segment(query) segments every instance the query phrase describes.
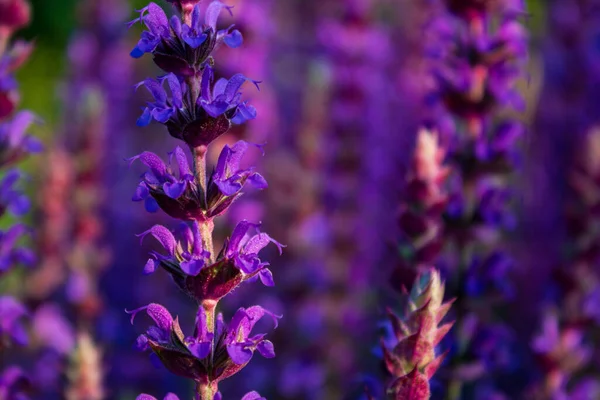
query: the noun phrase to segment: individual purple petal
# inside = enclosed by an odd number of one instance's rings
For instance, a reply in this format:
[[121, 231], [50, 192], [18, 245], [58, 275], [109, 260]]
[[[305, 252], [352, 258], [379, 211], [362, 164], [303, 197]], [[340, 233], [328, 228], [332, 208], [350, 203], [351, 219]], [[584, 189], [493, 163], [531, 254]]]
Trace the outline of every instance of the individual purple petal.
[[224, 42], [227, 46], [231, 48], [235, 48], [240, 47], [243, 43], [243, 37], [241, 33], [237, 30], [233, 30], [232, 32], [224, 36]]
[[149, 190], [146, 184], [142, 183], [140, 183], [137, 187], [135, 192], [132, 198], [132, 201], [141, 201], [147, 199], [149, 195]]
[[245, 104], [247, 103], [243, 103], [238, 106], [236, 112], [231, 120], [235, 124], [239, 125], [245, 122], [256, 118], [257, 114], [255, 107]]
[[190, 261], [185, 261], [180, 263], [181, 268], [187, 275], [192, 276], [197, 276], [205, 264], [204, 260], [192, 260]]
[[174, 153], [179, 169], [179, 178], [184, 179], [188, 177], [193, 178], [192, 173], [188, 161], [187, 157], [182, 149], [178, 146], [174, 149]]
[[146, 231], [138, 235], [143, 240], [146, 236], [146, 235], [150, 234], [156, 239], [160, 242], [164, 249], [167, 250], [168, 254], [172, 256], [175, 254], [175, 249], [177, 245], [176, 239], [173, 235], [170, 230], [165, 227], [161, 225], [154, 225], [153, 227]]
[[199, 342], [201, 343], [197, 343], [191, 344], [187, 346], [190, 351], [193, 355], [199, 359], [203, 359], [207, 357], [209, 355], [211, 348], [211, 343], [209, 342]]
[[219, 1], [213, 1], [207, 8], [205, 14], [205, 24], [211, 28], [216, 32], [216, 26], [219, 15], [224, 7], [229, 11], [230, 15], [232, 6], [227, 6]]
[[257, 173], [252, 173], [248, 178], [248, 179], [253, 186], [258, 189], [265, 189], [269, 186], [266, 180], [261, 174]]
[[187, 187], [187, 182], [185, 181], [181, 181], [183, 182], [167, 182], [163, 184], [163, 189], [166, 195], [171, 198], [173, 199], [177, 199], [183, 195], [184, 194]]
[[168, 19], [165, 13], [161, 7], [155, 3], [151, 2], [147, 7], [148, 12], [144, 19], [146, 26], [156, 35], [164, 35], [169, 33], [164, 31], [169, 25]]
[[248, 363], [252, 357], [253, 353], [244, 343], [235, 343], [233, 344], [227, 345], [227, 351], [229, 356], [234, 363], [238, 365], [242, 365]]
[[173, 393], [168, 393], [164, 398], [163, 400], [179, 400], [179, 397]]
[[259, 277], [261, 281], [264, 285], [268, 287], [272, 287], [275, 286], [275, 285], [272, 272], [267, 268], [262, 268], [259, 273]]
[[151, 152], [146, 151], [136, 156], [132, 157], [127, 160], [131, 163], [138, 159], [146, 166], [148, 167], [154, 176], [158, 178], [166, 176], [168, 174], [168, 170], [166, 165], [162, 159], [156, 154]]
[[136, 397], [136, 400], [158, 400], [155, 397], [147, 394], [141, 394]]
[[147, 275], [154, 273], [160, 264], [158, 260], [150, 258], [147, 262], [144, 267], [143, 272], [146, 276]]
[[151, 197], [147, 197], [145, 200], [145, 201], [144, 205], [147, 212], [153, 213], [157, 212], [160, 208], [160, 207], [156, 201], [156, 200]]
[[150, 123], [152, 119], [152, 115], [150, 110], [147, 106], [143, 111], [142, 115], [137, 119], [136, 124], [139, 127], [144, 127], [150, 124]]
[[265, 400], [267, 399], [263, 397], [257, 392], [255, 390], [244, 395], [241, 399], [242, 400]]
[[150, 304], [131, 311], [124, 310], [131, 315], [132, 313], [131, 322], [133, 324], [134, 319], [138, 312], [145, 310], [148, 315], [153, 319], [159, 329], [163, 331], [170, 331], [173, 323], [173, 319], [171, 315], [167, 309], [163, 306], [155, 303]]
[[273, 343], [267, 340], [261, 340], [263, 341], [259, 342], [256, 348], [261, 355], [266, 358], [274, 358], [275, 356], [274, 346]]

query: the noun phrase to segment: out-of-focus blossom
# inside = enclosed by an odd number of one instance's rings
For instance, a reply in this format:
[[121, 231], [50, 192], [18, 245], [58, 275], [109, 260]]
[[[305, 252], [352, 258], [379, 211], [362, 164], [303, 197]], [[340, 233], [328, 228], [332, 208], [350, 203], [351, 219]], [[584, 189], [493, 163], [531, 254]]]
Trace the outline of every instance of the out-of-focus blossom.
[[17, 344], [24, 345], [28, 343], [28, 337], [24, 327], [22, 324], [22, 318], [28, 314], [28, 312], [24, 306], [12, 297], [8, 296], [2, 296], [0, 299], [0, 350], [4, 344], [10, 344], [10, 342], [6, 343], [7, 340], [16, 342]]
[[452, 327], [453, 322], [440, 325], [441, 321], [450, 309], [452, 301], [443, 303], [444, 291], [444, 285], [438, 271], [432, 269], [421, 272], [413, 286], [408, 301], [408, 306], [402, 318], [389, 311], [389, 316], [394, 333], [393, 348], [389, 349], [383, 342], [384, 359], [387, 370], [393, 377], [392, 383], [388, 386], [387, 393], [390, 399], [423, 400], [428, 400], [430, 396], [429, 380], [437, 370], [445, 357], [447, 353], [437, 354], [435, 348]]
[[101, 352], [88, 333], [79, 333], [77, 336], [75, 351], [71, 354], [70, 367], [67, 372], [69, 383], [65, 395], [67, 400], [77, 400], [81, 399], [98, 400], [105, 398], [105, 392], [102, 385], [103, 369]]
[[23, 370], [15, 366], [10, 366], [0, 373], [0, 398], [8, 400], [26, 400], [30, 398], [26, 394], [27, 390], [31, 387], [31, 380]]

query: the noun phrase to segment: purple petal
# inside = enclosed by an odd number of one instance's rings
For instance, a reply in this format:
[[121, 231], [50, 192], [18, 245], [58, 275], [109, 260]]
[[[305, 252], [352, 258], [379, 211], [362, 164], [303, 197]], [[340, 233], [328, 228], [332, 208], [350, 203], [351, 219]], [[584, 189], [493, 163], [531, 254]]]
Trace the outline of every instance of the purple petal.
[[179, 169], [179, 176], [182, 180], [189, 176], [191, 177], [192, 173], [186, 156], [184, 152], [179, 146], [175, 148], [174, 153]]
[[135, 160], [140, 159], [141, 162], [150, 169], [153, 175], [158, 178], [164, 178], [168, 176], [168, 172], [167, 167], [163, 160], [156, 154], [151, 152], [146, 151], [142, 153], [129, 159], [130, 164], [134, 162]]
[[146, 276], [147, 275], [154, 273], [160, 264], [161, 263], [157, 260], [150, 258], [147, 262], [144, 267], [143, 272]]
[[253, 352], [252, 350], [248, 349], [246, 345], [242, 343], [236, 343], [234, 344], [227, 345], [227, 351], [231, 359], [235, 364], [240, 365], [246, 364], [252, 358]]
[[275, 356], [274, 346], [272, 342], [267, 340], [264, 340], [259, 343], [258, 344], [256, 348], [261, 355], [266, 358], [274, 358]]
[[235, 48], [240, 47], [243, 43], [243, 37], [241, 33], [237, 30], [235, 30], [225, 36], [223, 40], [226, 45], [231, 48]]
[[188, 275], [193, 276], [199, 275], [198, 274], [204, 266], [205, 264], [204, 260], [192, 260], [190, 261], [185, 261], [180, 263], [180, 264], [181, 269]]
[[191, 27], [199, 33], [202, 29], [201, 11], [199, 3], [194, 6], [192, 13]]
[[237, 74], [232, 77], [229, 80], [223, 94], [225, 95], [228, 102], [232, 102], [241, 87], [248, 79], [242, 74]]
[[152, 115], [150, 109], [146, 107], [143, 112], [141, 116], [137, 119], [136, 124], [139, 127], [144, 127], [150, 124], [150, 123], [152, 119]]
[[155, 199], [151, 197], [147, 197], [145, 200], [145, 208], [147, 212], [153, 213], [157, 212], [160, 208], [158, 204]]
[[157, 327], [163, 331], [170, 331], [173, 323], [173, 319], [171, 315], [167, 309], [163, 306], [156, 303], [152, 303], [148, 305], [131, 311], [124, 310], [131, 315], [132, 313], [131, 322], [133, 324], [134, 319], [138, 312], [145, 310], [148, 315], [153, 319]]
[[187, 187], [187, 181], [182, 181], [180, 182], [175, 182], [173, 183], [167, 182], [163, 184], [163, 189], [166, 195], [171, 198], [173, 199], [177, 199], [183, 195]]
[[165, 227], [161, 225], [154, 225], [153, 227], [137, 236], [141, 237], [142, 242], [147, 234], [151, 234], [154, 238], [158, 240], [170, 256], [174, 256], [177, 243], [175, 238], [171, 232]]
[[209, 355], [211, 348], [211, 342], [201, 342], [199, 343], [191, 344], [187, 346], [190, 351], [195, 357], [199, 359], [203, 359], [207, 357]]
[[141, 394], [136, 397], [136, 400], [158, 400], [155, 397], [147, 394]]
[[223, 8], [226, 8], [231, 15], [231, 6], [227, 6], [219, 1], [213, 1], [207, 8], [205, 14], [205, 24], [207, 25], [215, 31], [216, 31], [216, 26], [219, 15]]
[[231, 236], [226, 254], [227, 257], [231, 257], [231, 256], [239, 251], [240, 244], [250, 228], [258, 226], [246, 220], [243, 220], [238, 223], [234, 229]]
[[265, 189], [269, 186], [266, 180], [261, 174], [257, 173], [252, 173], [248, 178], [248, 179], [253, 186], [258, 189]]
[[182, 27], [180, 18], [175, 15], [171, 17], [170, 21], [170, 25], [175, 34], [178, 38], [180, 38], [182, 34]]
[[145, 183], [140, 183], [136, 189], [136, 190], [132, 198], [132, 201], [141, 201], [146, 199], [149, 195], [149, 190]]
[[212, 97], [210, 89], [214, 76], [212, 68], [208, 65], [204, 70], [202, 75], [201, 86], [201, 98], [204, 102], [208, 103], [212, 102], [213, 97]]
[[263, 268], [259, 273], [259, 277], [261, 281], [264, 285], [268, 287], [272, 287], [275, 286], [273, 277], [272, 272], [267, 268]]
[[213, 98], [217, 98], [219, 96], [224, 94], [225, 89], [227, 86], [228, 80], [224, 78], [220, 78], [215, 84], [212, 91], [213, 95]]
[[257, 111], [253, 106], [243, 103], [238, 106], [236, 112], [231, 120], [235, 124], [241, 124], [249, 120], [255, 119], [257, 115]]
[[173, 393], [168, 393], [164, 398], [163, 400], [179, 400], [178, 396]]
[[181, 84], [175, 74], [169, 73], [165, 78], [169, 87], [171, 91], [172, 97], [172, 103], [176, 108], [180, 108], [184, 107], [182, 102], [183, 100], [182, 93]]
[[258, 392], [254, 391], [253, 391], [244, 395], [241, 400], [266, 400], [265, 398], [261, 396]]
[[148, 14], [144, 17], [144, 21], [147, 27], [156, 35], [164, 35], [166, 28], [168, 33], [168, 20], [167, 16], [161, 7], [155, 3], [151, 2], [148, 6]]

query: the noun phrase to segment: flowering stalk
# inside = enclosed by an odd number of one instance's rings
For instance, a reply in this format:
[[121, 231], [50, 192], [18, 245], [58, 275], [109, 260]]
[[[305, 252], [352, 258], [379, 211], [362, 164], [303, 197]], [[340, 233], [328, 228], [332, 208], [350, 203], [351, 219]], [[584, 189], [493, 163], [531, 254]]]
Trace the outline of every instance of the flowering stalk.
[[555, 271], [552, 288], [556, 294], [552, 300], [557, 301], [545, 314], [539, 331], [531, 343], [532, 348], [538, 359], [543, 378], [532, 390], [531, 397], [543, 399], [580, 398], [594, 398], [600, 396], [600, 383], [594, 375], [588, 372], [594, 369], [593, 352], [600, 329], [600, 312], [598, 304], [600, 297], [600, 275], [596, 269], [600, 255], [600, 226], [598, 222], [600, 199], [600, 166], [598, 159], [600, 148], [600, 130], [596, 129], [589, 132], [582, 150], [577, 155], [584, 155], [572, 173], [570, 183], [572, 196], [566, 212], [568, 231], [571, 237], [569, 249], [563, 262]]
[[[29, 210], [29, 202], [17, 185], [22, 176], [20, 171], [11, 167], [27, 155], [41, 150], [41, 143], [25, 133], [36, 117], [28, 111], [16, 111], [19, 99], [18, 86], [13, 74], [27, 59], [33, 47], [29, 43], [18, 41], [11, 43], [11, 38], [14, 32], [28, 24], [30, 20], [30, 7], [27, 1], [9, 0], [0, 3], [0, 167], [3, 173], [0, 183], [0, 217], [6, 217], [9, 213], [19, 218]], [[14, 344], [25, 345], [29, 342], [22, 320], [29, 312], [16, 298], [3, 294], [0, 298], [0, 358], [5, 350]], [[17, 264], [31, 266], [36, 259], [29, 249], [17, 245], [17, 241], [27, 234], [27, 229], [23, 224], [19, 223], [0, 233], [0, 278], [4, 277]], [[19, 395], [27, 380], [26, 374], [17, 367], [8, 367], [0, 376], [0, 398], [11, 398]]]
[[[521, 77], [523, 60], [526, 54], [526, 33], [517, 18], [523, 14], [521, 3], [512, 1], [458, 1], [449, 0], [438, 2], [438, 10], [429, 27], [438, 34], [429, 51], [438, 58], [432, 59], [438, 88], [429, 98], [437, 110], [435, 124], [448, 148], [450, 166], [453, 172], [448, 180], [452, 188], [444, 215], [446, 241], [455, 252], [448, 262], [456, 267], [448, 271], [450, 292], [457, 297], [455, 306], [457, 325], [456, 352], [452, 359], [452, 372], [446, 395], [449, 400], [461, 398], [464, 381], [477, 381], [476, 390], [483, 386], [479, 382], [493, 383], [493, 372], [510, 366], [503, 364], [506, 357], [500, 354], [511, 341], [509, 333], [500, 319], [500, 308], [513, 293], [507, 273], [513, 261], [503, 252], [496, 250], [503, 233], [515, 226], [514, 218], [509, 210], [510, 192], [508, 181], [514, 169], [515, 153], [513, 148], [522, 131], [521, 123], [499, 115], [498, 110], [504, 107], [523, 109], [522, 100], [515, 87], [516, 80]], [[480, 341], [498, 344], [490, 347], [478, 345]], [[492, 395], [487, 392], [477, 394], [484, 397]], [[480, 308], [477, 304], [487, 304], [489, 308]]]
[[388, 314], [394, 334], [392, 340], [382, 341], [385, 365], [394, 379], [387, 389], [387, 395], [391, 399], [428, 400], [431, 394], [429, 381], [442, 362], [446, 354], [436, 356], [436, 347], [452, 326], [453, 322], [437, 327], [450, 308], [452, 301], [443, 304], [444, 288], [439, 272], [427, 265], [436, 261], [442, 248], [443, 240], [443, 227], [442, 214], [447, 203], [447, 197], [442, 186], [448, 174], [448, 168], [443, 166], [445, 151], [439, 144], [437, 134], [423, 129], [417, 134], [417, 141], [412, 165], [405, 190], [406, 194], [400, 210], [399, 224], [402, 234], [400, 245], [401, 264], [395, 271], [393, 280], [396, 287], [405, 292], [409, 280], [416, 280], [408, 300], [408, 305], [402, 319], [389, 310]]
[[[212, 173], [208, 173], [207, 158], [211, 143], [230, 129], [232, 124], [241, 124], [256, 117], [256, 109], [241, 99], [241, 86], [248, 81], [258, 87], [258, 83], [238, 73], [228, 80], [223, 78], [214, 83], [213, 50], [223, 43], [232, 48], [242, 45], [241, 33], [231, 28], [217, 30], [217, 18], [224, 9], [231, 14], [231, 7], [214, 0], [203, 9], [198, 1], [173, 1], [181, 15], [168, 19], [164, 11], [155, 3], [150, 3], [130, 25], [141, 21], [147, 28], [131, 55], [137, 59], [145, 53], [152, 54], [155, 63], [167, 73], [155, 80], [147, 79], [137, 86], [145, 86], [153, 96], [138, 121], [138, 126], [146, 126], [153, 120], [166, 126], [170, 135], [183, 141], [193, 155], [192, 168], [184, 151], [180, 146], [170, 153], [168, 164], [154, 153], [145, 152], [131, 158], [130, 163], [139, 160], [149, 169], [142, 177], [133, 198], [134, 201], [143, 201], [148, 212], [160, 210], [183, 222], [174, 233], [164, 226], [156, 225], [140, 235], [142, 239], [148, 235], [152, 236], [164, 247], [165, 253], [152, 252], [143, 272], [150, 274], [160, 267], [170, 274], [176, 286], [198, 304], [193, 335], [185, 336], [176, 319], [163, 306], [153, 303], [129, 312], [133, 317], [143, 309], [156, 323], [137, 339], [137, 346], [142, 350], [151, 349], [170, 372], [195, 381], [197, 400], [221, 400], [218, 386], [221, 381], [235, 374], [247, 365], [256, 350], [266, 358], [275, 357], [273, 345], [263, 334], [250, 336], [253, 326], [264, 316], [271, 316], [276, 327], [279, 317], [260, 306], [238, 309], [228, 325], [217, 311], [218, 302], [245, 281], [260, 279], [264, 285], [274, 286], [273, 277], [267, 263], [260, 260], [258, 253], [271, 242], [281, 250], [282, 246], [260, 230], [260, 225], [245, 220], [238, 223], [230, 237], [226, 239], [219, 253], [214, 252], [213, 235], [214, 219], [225, 213], [234, 201], [239, 198], [246, 183], [260, 189], [266, 188], [267, 182], [252, 168], [242, 169], [240, 163], [250, 146], [244, 141], [224, 146]], [[259, 395], [251, 391], [243, 399], [260, 399]]]
[[443, 303], [444, 291], [444, 285], [437, 270], [424, 268], [417, 278], [408, 297], [407, 307], [402, 319], [389, 310], [388, 313], [394, 334], [389, 344], [382, 340], [385, 365], [393, 379], [387, 389], [388, 398], [395, 400], [428, 400], [431, 394], [429, 381], [437, 370], [445, 357], [447, 353], [437, 354], [435, 348], [452, 327], [453, 322], [446, 323], [440, 326], [441, 321], [450, 309], [452, 301]]

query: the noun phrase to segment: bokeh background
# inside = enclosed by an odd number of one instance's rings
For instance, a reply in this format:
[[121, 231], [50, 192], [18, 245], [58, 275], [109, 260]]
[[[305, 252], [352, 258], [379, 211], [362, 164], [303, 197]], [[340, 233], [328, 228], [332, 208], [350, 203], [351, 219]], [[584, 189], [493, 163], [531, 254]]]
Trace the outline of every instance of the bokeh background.
[[[275, 290], [248, 284], [224, 301], [224, 312], [257, 303], [285, 315], [273, 337], [278, 356], [270, 361], [255, 357], [249, 367], [222, 386], [225, 399], [236, 399], [252, 388], [271, 399], [330, 399], [359, 398], [365, 387], [382, 375], [378, 343], [386, 306], [397, 299], [388, 279], [396, 264], [397, 211], [419, 124], [420, 94], [425, 86], [418, 48], [422, 35], [418, 0], [343, 1], [339, 0], [232, 0], [234, 20], [246, 40], [241, 50], [221, 49], [216, 54], [218, 74], [226, 76], [239, 72], [262, 82], [260, 92], [246, 92], [260, 113], [257, 119], [219, 139], [221, 145], [242, 138], [254, 143], [267, 143], [264, 157], [256, 149], [245, 162], [255, 164], [271, 185], [266, 191], [247, 193], [215, 230], [219, 244], [241, 217], [263, 222], [265, 231], [288, 246], [281, 257], [273, 248], [262, 258], [271, 261], [277, 285]], [[15, 271], [0, 284], [1, 291], [23, 298], [33, 311], [33, 346], [1, 357], [5, 366], [16, 360], [34, 375], [39, 388], [33, 399], [60, 399], [85, 358], [100, 378], [106, 399], [133, 399], [140, 392], [163, 394], [170, 391], [191, 399], [192, 386], [153, 365], [147, 354], [138, 352], [132, 346], [143, 324], [132, 326], [124, 311], [153, 302], [164, 304], [184, 321], [192, 321], [195, 310], [162, 273], [144, 277], [141, 272], [153, 243], [135, 237], [155, 223], [174, 224], [165, 214], [149, 214], [131, 200], [142, 167], [124, 161], [146, 149], [164, 155], [178, 144], [158, 124], [142, 129], [134, 124], [148, 95], [133, 84], [158, 73], [148, 57], [136, 61], [128, 56], [139, 37], [140, 27], [126, 28], [145, 1], [97, 0], [32, 0], [33, 20], [17, 36], [36, 42], [32, 57], [18, 72], [22, 108], [34, 111], [42, 121], [31, 130], [46, 144], [46, 150], [22, 164], [30, 178], [26, 185], [34, 207], [26, 219], [33, 232], [31, 244], [41, 259], [33, 269]], [[570, 232], [565, 215], [571, 167], [583, 156], [580, 150], [597, 124], [600, 130], [600, 6], [585, 0], [529, 0], [523, 22], [530, 34], [530, 51], [519, 89], [527, 104], [519, 116], [527, 130], [519, 145], [519, 170], [513, 183], [516, 226], [504, 243], [516, 259], [510, 325], [525, 348], [540, 324], [545, 289]], [[514, 368], [496, 381], [514, 385], [514, 394], [527, 387], [526, 374], [535, 374], [535, 359], [508, 348]], [[88, 349], [80, 345], [82, 332], [87, 332], [95, 343]], [[462, 398], [489, 399], [473, 389]]]

